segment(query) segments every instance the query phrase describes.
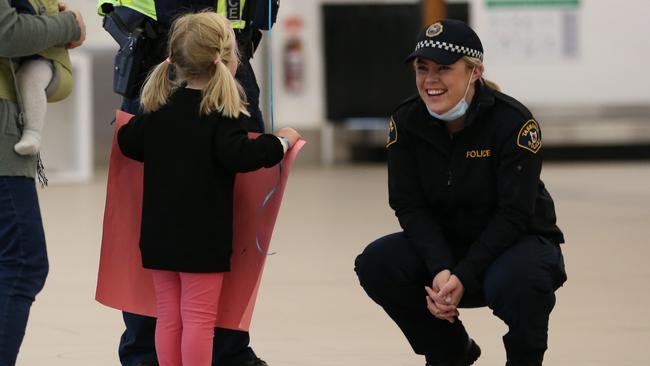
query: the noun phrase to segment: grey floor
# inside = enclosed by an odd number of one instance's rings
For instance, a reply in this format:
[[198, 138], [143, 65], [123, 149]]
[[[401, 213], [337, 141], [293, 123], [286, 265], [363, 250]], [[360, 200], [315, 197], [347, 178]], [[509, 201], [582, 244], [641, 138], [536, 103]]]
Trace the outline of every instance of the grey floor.
[[[273, 366], [293, 365], [420, 366], [425, 362], [413, 354], [398, 329], [379, 308], [366, 297], [358, 285], [352, 269], [354, 257], [373, 239], [398, 230], [398, 224], [386, 202], [386, 174], [383, 166], [353, 166], [338, 168], [299, 167], [290, 179], [272, 243], [277, 254], [269, 258], [251, 331], [254, 349]], [[569, 242], [563, 247], [570, 281], [557, 292], [558, 300], [550, 325], [550, 345], [545, 364], [560, 366], [650, 366], [650, 239], [650, 163], [607, 165], [545, 165], [543, 178], [556, 201], [560, 224]], [[105, 188], [105, 172], [98, 172], [95, 181], [88, 185], [53, 186], [40, 192], [52, 269], [46, 286], [34, 305], [18, 365], [81, 366], [118, 365], [116, 350], [122, 324], [119, 312], [102, 306], [93, 300], [97, 269]], [[505, 355], [500, 341], [506, 327], [486, 309], [461, 311], [461, 315], [471, 334], [483, 348], [483, 355], [476, 365], [503, 365]]]

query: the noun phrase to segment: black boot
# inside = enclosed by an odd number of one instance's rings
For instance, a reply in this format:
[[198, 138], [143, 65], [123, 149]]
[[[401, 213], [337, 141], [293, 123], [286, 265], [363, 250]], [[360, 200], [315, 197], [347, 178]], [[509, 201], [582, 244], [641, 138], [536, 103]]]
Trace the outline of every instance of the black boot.
[[431, 363], [427, 363], [426, 366], [469, 366], [473, 364], [479, 357], [481, 353], [480, 348], [470, 337], [463, 353], [460, 358], [450, 361], [439, 361]]
[[542, 366], [542, 362], [541, 361], [525, 362], [519, 362], [507, 361], [506, 366]]
[[243, 363], [242, 362], [242, 366], [268, 366], [268, 365], [265, 361], [258, 357], [256, 357]]

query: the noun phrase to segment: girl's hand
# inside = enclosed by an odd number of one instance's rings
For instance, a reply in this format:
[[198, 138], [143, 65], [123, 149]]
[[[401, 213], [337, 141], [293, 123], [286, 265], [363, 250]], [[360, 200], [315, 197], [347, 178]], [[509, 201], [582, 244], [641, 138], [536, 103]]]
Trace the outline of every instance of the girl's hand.
[[276, 134], [276, 136], [286, 138], [289, 142], [292, 147], [300, 138], [301, 140], [301, 135], [295, 130], [292, 128], [287, 127], [280, 129]]

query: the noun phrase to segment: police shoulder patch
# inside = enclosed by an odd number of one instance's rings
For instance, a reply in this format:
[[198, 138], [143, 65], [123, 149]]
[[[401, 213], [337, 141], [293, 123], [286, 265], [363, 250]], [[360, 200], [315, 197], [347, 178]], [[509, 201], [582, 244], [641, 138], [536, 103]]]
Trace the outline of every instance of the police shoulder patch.
[[389, 121], [389, 131], [386, 148], [387, 146], [387, 148], [396, 142], [398, 138], [398, 134], [396, 124], [392, 116]]
[[520, 147], [535, 153], [539, 151], [542, 145], [541, 132], [538, 124], [535, 119], [530, 119], [523, 125], [518, 134], [517, 139], [517, 145]]

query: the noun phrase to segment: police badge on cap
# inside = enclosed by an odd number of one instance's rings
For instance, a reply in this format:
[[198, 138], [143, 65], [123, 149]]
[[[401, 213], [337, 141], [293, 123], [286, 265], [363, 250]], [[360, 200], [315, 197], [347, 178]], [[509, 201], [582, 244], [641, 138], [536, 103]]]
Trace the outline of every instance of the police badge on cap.
[[452, 64], [462, 57], [467, 56], [477, 58], [483, 61], [483, 48], [480, 40], [477, 34], [466, 24], [458, 20], [447, 19], [434, 22], [422, 32], [420, 34], [414, 50], [405, 61], [409, 62], [418, 57], [429, 59], [441, 65], [447, 65]]
[[442, 23], [438, 22], [437, 22], [429, 26], [425, 32], [425, 33], [427, 37], [432, 38], [438, 35], [443, 32], [443, 27]]

